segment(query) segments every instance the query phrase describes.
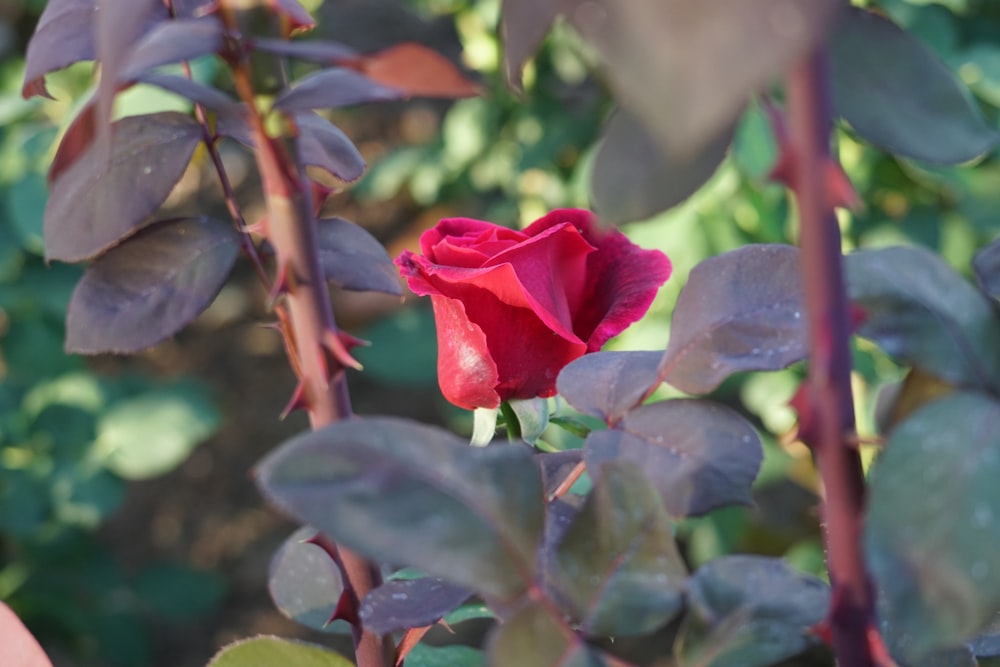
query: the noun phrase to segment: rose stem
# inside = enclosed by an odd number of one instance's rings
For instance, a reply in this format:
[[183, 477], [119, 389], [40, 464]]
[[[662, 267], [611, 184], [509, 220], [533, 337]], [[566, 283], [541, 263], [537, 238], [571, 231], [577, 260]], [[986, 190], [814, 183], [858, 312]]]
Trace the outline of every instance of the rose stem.
[[821, 505], [828, 569], [833, 591], [827, 622], [839, 664], [852, 667], [873, 667], [876, 663], [869, 640], [874, 627], [874, 599], [861, 548], [861, 534], [866, 491], [860, 455], [852, 440], [856, 436], [851, 387], [850, 320], [844, 278], [840, 231], [827, 184], [828, 165], [833, 161], [830, 150], [831, 115], [826, 48], [822, 46], [794, 66], [787, 79], [787, 99], [794, 173], [790, 183], [798, 202], [801, 231], [801, 268], [804, 285], [810, 348], [808, 385], [813, 425], [804, 436], [815, 456], [824, 491]]
[[[246, 57], [242, 56], [232, 62], [234, 87], [247, 108], [255, 143], [255, 156], [263, 184], [269, 220], [264, 231], [275, 250], [278, 261], [276, 288], [282, 290], [287, 306], [287, 318], [293, 340], [287, 342], [286, 349], [293, 350], [298, 359], [290, 360], [293, 368], [299, 368], [302, 405], [308, 412], [311, 427], [315, 430], [339, 420], [351, 418], [353, 414], [347, 389], [344, 362], [331, 349], [337, 342], [338, 331], [333, 316], [329, 292], [319, 263], [316, 224], [309, 195], [309, 188], [300, 166], [281, 141], [268, 136], [262, 118], [255, 105], [256, 98]], [[377, 566], [352, 551], [338, 547], [345, 583], [353, 594], [355, 606], [381, 581]], [[357, 624], [352, 627], [358, 667], [387, 667], [392, 664], [395, 651], [390, 638], [377, 635]], [[222, 15], [231, 30], [235, 27], [234, 17], [223, 2]]]

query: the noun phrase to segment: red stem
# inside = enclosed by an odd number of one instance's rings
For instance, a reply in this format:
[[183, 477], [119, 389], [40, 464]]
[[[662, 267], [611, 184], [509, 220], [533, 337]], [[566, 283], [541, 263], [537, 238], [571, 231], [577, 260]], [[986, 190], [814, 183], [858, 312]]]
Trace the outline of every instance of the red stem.
[[843, 667], [875, 667], [868, 633], [874, 626], [874, 598], [861, 547], [862, 525], [866, 492], [861, 459], [855, 444], [855, 421], [851, 388], [850, 319], [844, 280], [840, 232], [826, 178], [832, 158], [830, 151], [831, 114], [827, 58], [823, 47], [793, 67], [787, 82], [790, 148], [793, 159], [792, 187], [798, 200], [801, 230], [801, 266], [810, 339], [810, 365], [809, 386], [813, 423], [807, 435], [825, 489], [822, 510], [827, 561], [833, 592], [828, 621], [836, 656]]

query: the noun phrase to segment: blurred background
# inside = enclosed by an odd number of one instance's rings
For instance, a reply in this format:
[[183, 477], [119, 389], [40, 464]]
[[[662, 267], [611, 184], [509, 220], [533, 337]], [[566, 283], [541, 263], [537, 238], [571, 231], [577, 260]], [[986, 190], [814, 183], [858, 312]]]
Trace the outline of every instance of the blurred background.
[[[45, 175], [55, 141], [92, 83], [90, 66], [82, 63], [49, 78], [55, 100], [22, 100], [20, 92], [25, 49], [46, 0], [0, 0], [0, 595], [43, 641], [57, 665], [201, 667], [221, 645], [256, 632], [308, 638], [309, 633], [276, 612], [266, 590], [269, 560], [294, 527], [262, 505], [248, 474], [262, 455], [307, 425], [301, 414], [278, 420], [294, 385], [277, 335], [267, 328], [266, 298], [248, 267], [242, 265], [212, 307], [182, 334], [134, 358], [64, 356], [62, 349], [64, 310], [81, 268], [42, 262], [42, 220], [46, 197]], [[360, 147], [372, 168], [359, 185], [331, 200], [328, 211], [366, 226], [395, 256], [444, 216], [476, 217], [514, 226], [527, 224], [554, 207], [588, 206], [592, 157], [613, 104], [595, 72], [593, 53], [567, 28], [558, 24], [526, 71], [524, 93], [515, 96], [502, 82], [497, 24], [500, 0], [302, 0], [320, 21], [314, 36], [343, 41], [365, 52], [412, 40], [442, 51], [484, 86], [486, 96], [453, 102], [417, 100], [340, 111], [332, 117]], [[766, 180], [775, 157], [774, 139], [760, 108], [749, 107], [738, 128], [732, 150], [711, 181], [686, 203], [625, 230], [636, 243], [666, 251], [676, 270], [647, 317], [610, 344], [617, 349], [662, 349], [667, 342], [671, 309], [690, 269], [704, 258], [753, 242], [795, 242], [785, 191]], [[840, 132], [840, 156], [865, 205], [858, 213], [841, 217], [847, 247], [908, 243], [929, 246], [968, 276], [971, 256], [998, 231], [1000, 163], [994, 154], [973, 165], [937, 169], [885, 156]], [[767, 454], [752, 508], [728, 508], [682, 524], [678, 532], [692, 566], [733, 550], [786, 556], [800, 569], [823, 575], [815, 505], [815, 478], [806, 449], [787, 436], [795, 422], [787, 403], [803, 374], [800, 367], [777, 373], [744, 375], [726, 382], [714, 396], [747, 413], [765, 435]], [[436, 388], [434, 322], [427, 303], [339, 291], [334, 298], [339, 323], [373, 345], [356, 351], [366, 370], [349, 377], [356, 412], [398, 414], [467, 432], [471, 417], [445, 403]], [[884, 0], [876, 5], [921, 39], [969, 86], [990, 122], [996, 126], [1000, 104], [1000, 6], [985, 0]], [[901, 379], [902, 371], [868, 344], [857, 342], [855, 376], [862, 435], [874, 435], [874, 399], [881, 388]], [[171, 210], [224, 212], [214, 174], [200, 153], [166, 204]], [[225, 162], [250, 220], [261, 210], [251, 156], [236, 146], [224, 147]], [[119, 115], [187, 106], [178, 99], [141, 85], [120, 98]], [[215, 83], [219, 68], [210, 60], [194, 63], [197, 78]]]

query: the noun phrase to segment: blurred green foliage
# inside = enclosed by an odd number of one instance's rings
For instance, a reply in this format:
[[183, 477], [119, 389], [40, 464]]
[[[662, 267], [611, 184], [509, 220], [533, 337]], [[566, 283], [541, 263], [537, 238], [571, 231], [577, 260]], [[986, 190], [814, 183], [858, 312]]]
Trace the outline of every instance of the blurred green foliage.
[[[214, 432], [220, 419], [205, 388], [188, 379], [165, 384], [144, 376], [101, 377], [90, 371], [84, 358], [63, 354], [64, 321], [68, 300], [82, 269], [61, 264], [47, 266], [43, 259], [42, 226], [47, 194], [46, 173], [59, 127], [71, 118], [70, 100], [79, 100], [90, 82], [89, 67], [75, 67], [55, 79], [56, 101], [22, 100], [20, 92], [24, 57], [15, 50], [0, 61], [0, 598], [9, 604], [44, 642], [60, 642], [61, 650], [88, 664], [135, 666], [151, 664], [149, 622], [183, 622], [216, 609], [224, 592], [220, 577], [171, 565], [158, 565], [127, 574], [93, 535], [94, 528], [124, 502], [127, 481], [163, 474], [183, 462], [194, 447]], [[24, 4], [22, 23], [40, 14], [45, 2]], [[130, 103], [146, 103], [141, 89]]]

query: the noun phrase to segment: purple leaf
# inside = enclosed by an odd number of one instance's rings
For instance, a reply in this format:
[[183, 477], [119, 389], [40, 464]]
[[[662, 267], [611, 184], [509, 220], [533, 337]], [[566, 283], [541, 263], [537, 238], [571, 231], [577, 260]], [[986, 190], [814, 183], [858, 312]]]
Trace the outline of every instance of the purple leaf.
[[537, 601], [533, 601], [521, 607], [514, 616], [506, 620], [491, 633], [487, 647], [489, 657], [488, 664], [493, 666], [528, 667], [554, 666], [563, 667], [608, 667], [612, 664], [621, 664], [621, 660], [613, 663], [604, 659], [600, 651], [590, 646], [576, 633], [571, 630], [557, 612]]
[[535, 459], [540, 469], [546, 494], [551, 494], [583, 459], [583, 450], [575, 449], [551, 453], [540, 453], [535, 455]]
[[604, 136], [596, 155], [590, 185], [595, 210], [602, 223], [618, 225], [622, 223], [647, 219], [682, 202], [695, 192], [713, 175], [724, 158], [733, 137], [734, 125], [725, 126], [719, 134], [695, 151], [676, 152], [662, 149], [641, 121], [628, 111], [621, 109], [610, 120], [604, 130]]
[[692, 270], [687, 283], [681, 292], [672, 320], [669, 342], [660, 365], [662, 377], [673, 386], [692, 394], [707, 394], [733, 373], [752, 370], [778, 370], [806, 357], [807, 351], [807, 330], [799, 265], [799, 251], [794, 247], [774, 244], [747, 246], [704, 261]]
[[[99, 0], [49, 0], [28, 45], [22, 94], [27, 98], [36, 95], [50, 96], [43, 81], [46, 74], [66, 67], [76, 62], [95, 59], [94, 32], [95, 20]], [[166, 9], [159, 4], [148, 18], [149, 23], [154, 24], [168, 17]]]
[[160, 207], [183, 174], [202, 135], [201, 127], [188, 116], [173, 111], [148, 115], [127, 117], [113, 124], [110, 155], [104, 159], [93, 142], [51, 185], [51, 193], [45, 209], [44, 232], [47, 259], [75, 262], [94, 256], [130, 234]]
[[220, 21], [214, 15], [202, 18], [173, 20], [160, 23], [138, 40], [131, 50], [118, 74], [118, 81], [129, 81], [158, 66], [175, 63], [214, 53], [221, 47], [224, 30]]
[[343, 590], [339, 567], [323, 548], [309, 541], [317, 535], [317, 531], [310, 527], [302, 527], [297, 530], [285, 541], [272, 558], [268, 578], [268, 589], [277, 609], [287, 617], [307, 627], [320, 631], [330, 631], [333, 627], [330, 620], [334, 613]]
[[979, 250], [973, 258], [973, 269], [978, 283], [982, 291], [994, 299], [1000, 299], [1000, 240], [996, 240]]
[[641, 119], [662, 148], [670, 155], [693, 155], [718, 137], [725, 127], [734, 123], [750, 95], [771, 85], [788, 67], [822, 40], [837, 11], [845, 4], [839, 0], [698, 0], [664, 0], [641, 2], [622, 2], [618, 0], [573, 0], [566, 17], [588, 43], [595, 47], [606, 66], [609, 82], [621, 102]]
[[318, 71], [300, 79], [295, 86], [282, 92], [275, 101], [273, 106], [275, 110], [289, 112], [311, 110], [321, 108], [334, 108], [376, 101], [394, 100], [405, 97], [405, 93], [398, 89], [384, 86], [353, 70], [338, 68]]
[[255, 38], [252, 43], [253, 49], [265, 52], [328, 65], [337, 64], [358, 58], [359, 54], [356, 50], [342, 43], [331, 41], [311, 40], [293, 41], [264, 38]]
[[371, 591], [362, 601], [360, 615], [365, 628], [379, 634], [388, 634], [392, 632], [431, 625], [462, 604], [472, 595], [472, 591], [435, 577], [422, 577], [417, 579], [389, 581]]
[[750, 487], [757, 474], [762, 458], [762, 447], [758, 435], [746, 420], [732, 409], [701, 399], [675, 399], [647, 405], [629, 412], [615, 428], [592, 432], [585, 442], [587, 468], [594, 474], [605, 461], [626, 460], [639, 465], [659, 491], [669, 512], [677, 517], [699, 515], [721, 506], [750, 503]]
[[208, 14], [217, 9], [217, 0], [172, 0], [172, 6], [177, 17], [182, 18], [196, 18]]
[[525, 63], [535, 52], [550, 29], [556, 17], [564, 11], [571, 3], [564, 0], [549, 0], [540, 2], [536, 0], [503, 0], [501, 12], [501, 31], [503, 42], [504, 73], [509, 84], [520, 89], [522, 82], [522, 73]]
[[362, 227], [341, 218], [327, 218], [318, 221], [318, 242], [321, 266], [327, 279], [346, 289], [358, 291], [375, 291], [398, 296], [402, 295], [397, 269], [381, 244]]
[[582, 631], [589, 636], [633, 636], [648, 633], [665, 624], [680, 611], [687, 572], [673, 537], [673, 527], [656, 491], [637, 466], [623, 461], [611, 461], [603, 465], [596, 477], [595, 486], [560, 542], [556, 554], [556, 567], [552, 575], [555, 586], [567, 596], [574, 620], [580, 623]]
[[238, 234], [229, 225], [208, 219], [190, 218], [161, 222], [151, 226], [101, 256], [89, 266], [75, 289], [68, 308], [66, 348], [69, 352], [82, 354], [113, 353], [133, 353], [155, 344], [176, 333], [210, 305], [225, 281], [239, 251]]
[[242, 104], [235, 101], [225, 93], [185, 77], [157, 72], [147, 72], [136, 77], [137, 81], [157, 86], [163, 89], [181, 96], [214, 111], [242, 109]]
[[313, 526], [343, 545], [376, 560], [391, 561], [416, 568], [501, 601], [515, 600], [535, 582], [536, 554], [543, 533], [544, 507], [541, 480], [536, 466], [526, 448], [502, 447], [472, 448], [465, 441], [443, 429], [389, 416], [345, 420], [291, 439], [262, 461], [256, 469], [257, 484], [270, 503]]
[[573, 407], [582, 412], [602, 419], [609, 423], [616, 421], [636, 406], [645, 393], [657, 382], [657, 366], [662, 356], [660, 352], [630, 352], [599, 352], [585, 355], [566, 366], [560, 373], [557, 382], [557, 390]]
[[364, 159], [350, 139], [338, 128], [326, 119], [314, 113], [307, 112], [295, 115], [295, 120], [299, 130], [298, 146], [302, 161], [306, 164], [323, 169], [342, 181], [350, 183], [358, 180], [364, 173], [366, 166]]
[[956, 164], [970, 160], [988, 151], [996, 145], [1000, 137], [986, 122], [968, 91], [946, 64], [916, 37], [903, 30], [884, 17], [857, 7], [848, 7], [832, 35], [830, 52], [834, 103], [837, 113], [843, 116], [861, 137], [894, 154], [923, 161], [944, 164]]

